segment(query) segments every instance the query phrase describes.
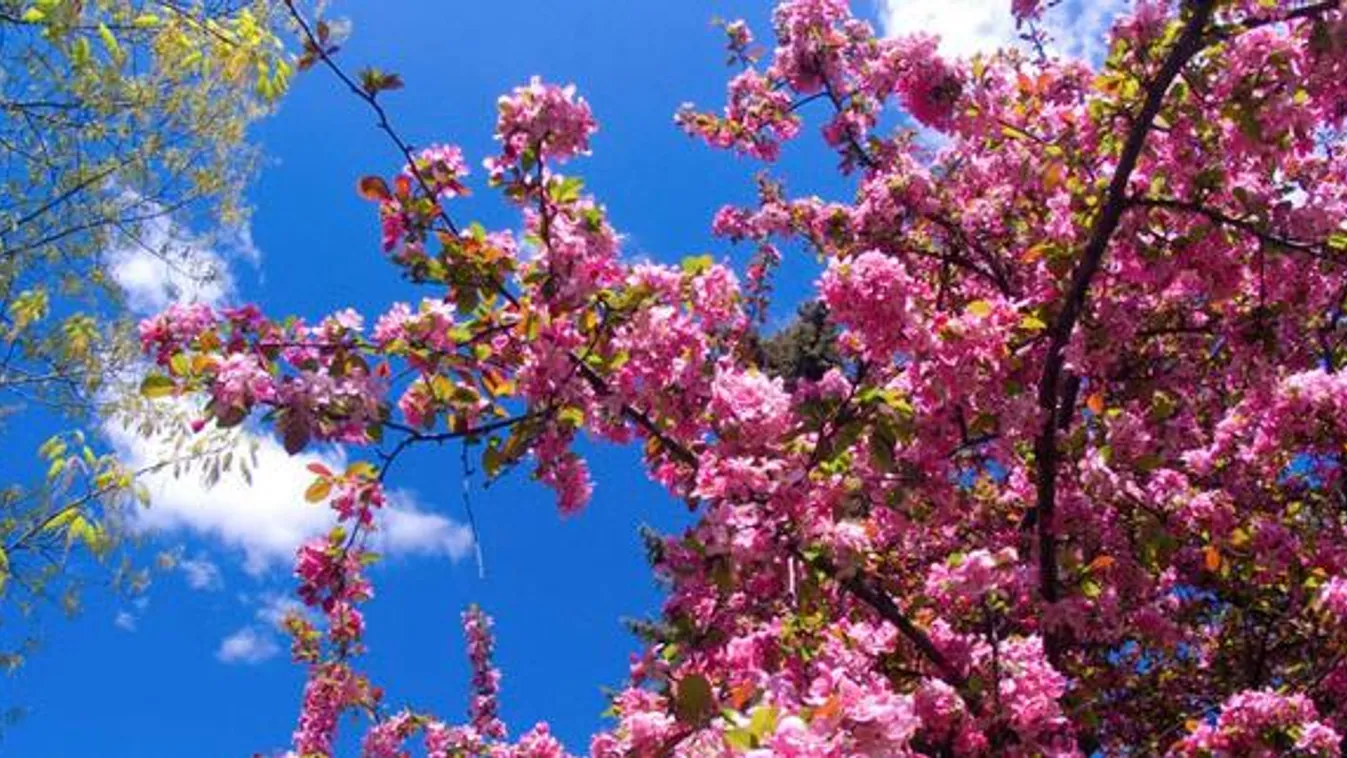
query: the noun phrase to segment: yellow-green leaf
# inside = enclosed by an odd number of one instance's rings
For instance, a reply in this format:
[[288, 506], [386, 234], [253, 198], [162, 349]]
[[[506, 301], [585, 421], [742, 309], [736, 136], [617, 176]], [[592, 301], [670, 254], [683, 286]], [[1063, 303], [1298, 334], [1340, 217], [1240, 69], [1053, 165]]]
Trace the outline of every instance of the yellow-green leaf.
[[1037, 316], [1031, 314], [1023, 316], [1019, 325], [1023, 330], [1036, 332], [1047, 328], [1047, 324]]
[[152, 399], [163, 397], [173, 394], [176, 387], [175, 383], [169, 378], [165, 376], [156, 374], [152, 374], [145, 377], [141, 384], [140, 390], [141, 396]]
[[306, 489], [304, 497], [308, 503], [317, 503], [326, 499], [330, 493], [332, 488], [332, 480], [324, 478], [318, 478]]
[[121, 61], [123, 57], [123, 52], [115, 36], [106, 24], [100, 23], [98, 26], [98, 34], [101, 41], [111, 57], [116, 61]]

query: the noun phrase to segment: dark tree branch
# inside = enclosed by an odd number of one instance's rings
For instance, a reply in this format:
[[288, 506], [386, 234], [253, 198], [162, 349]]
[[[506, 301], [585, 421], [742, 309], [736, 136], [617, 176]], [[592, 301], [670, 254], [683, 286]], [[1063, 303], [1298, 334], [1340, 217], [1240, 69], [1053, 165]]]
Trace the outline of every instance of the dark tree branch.
[[[1143, 104], [1130, 129], [1098, 215], [1094, 221], [1079, 263], [1072, 275], [1062, 306], [1050, 330], [1050, 340], [1038, 396], [1041, 412], [1041, 430], [1035, 445], [1037, 472], [1037, 500], [1034, 511], [1038, 535], [1040, 595], [1045, 603], [1055, 603], [1060, 597], [1055, 516], [1058, 459], [1057, 436], [1066, 348], [1084, 308], [1091, 283], [1098, 272], [1110, 241], [1127, 206], [1127, 187], [1170, 85], [1184, 67], [1202, 48], [1203, 33], [1212, 14], [1216, 0], [1196, 0], [1188, 4], [1189, 17], [1180, 36], [1168, 54], [1155, 78], [1147, 87]], [[1049, 631], [1045, 636], [1045, 650], [1055, 664], [1061, 655], [1058, 635]]]
[[1277, 15], [1249, 18], [1214, 30], [1215, 37], [1225, 39], [1252, 30], [1262, 27], [1285, 23], [1296, 20], [1316, 18], [1339, 8], [1341, 0], [1324, 0], [1324, 1], [1296, 8], [1290, 11]]
[[1281, 236], [1265, 230], [1246, 218], [1236, 218], [1216, 209], [1195, 202], [1171, 198], [1149, 197], [1134, 197], [1128, 203], [1138, 207], [1184, 212], [1204, 217], [1213, 223], [1235, 229], [1251, 236], [1267, 245], [1305, 254], [1325, 261], [1347, 263], [1347, 256], [1334, 256], [1326, 244]]
[[798, 559], [830, 576], [850, 594], [870, 607], [876, 614], [893, 625], [936, 669], [942, 680], [954, 688], [971, 704], [976, 704], [978, 700], [969, 688], [968, 680], [933, 643], [928, 635], [914, 624], [883, 589], [875, 578], [859, 571], [849, 574], [844, 574], [824, 556], [808, 558], [799, 550], [794, 551]]

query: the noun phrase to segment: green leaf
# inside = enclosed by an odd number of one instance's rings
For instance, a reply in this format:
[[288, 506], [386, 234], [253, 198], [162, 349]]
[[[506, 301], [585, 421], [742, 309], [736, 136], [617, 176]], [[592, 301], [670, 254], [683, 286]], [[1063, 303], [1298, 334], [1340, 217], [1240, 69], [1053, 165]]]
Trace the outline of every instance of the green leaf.
[[484, 450], [482, 458], [482, 464], [485, 472], [488, 478], [495, 478], [501, 470], [504, 462], [499, 449], [496, 445], [491, 445]]
[[140, 388], [140, 393], [143, 397], [153, 399], [167, 396], [174, 393], [176, 386], [172, 379], [162, 375], [152, 374], [145, 377], [142, 381]]
[[710, 269], [714, 264], [713, 257], [708, 255], [686, 257], [682, 261], [681, 265], [683, 272], [691, 276], [696, 276]]
[[99, 552], [102, 544], [102, 530], [95, 524], [91, 522], [82, 515], [77, 514], [70, 521], [67, 531], [67, 546], [73, 545], [77, 541], [85, 545], [85, 547], [94, 552]]
[[403, 82], [398, 74], [384, 72], [373, 67], [360, 70], [359, 75], [362, 89], [371, 97], [382, 91], [399, 89], [403, 87]]
[[124, 54], [117, 39], [109, 28], [104, 24], [100, 23], [98, 26], [98, 34], [104, 46], [113, 60], [119, 62], [123, 59]]
[[726, 741], [730, 746], [736, 750], [744, 752], [754, 749], [755, 745], [754, 737], [751, 731], [745, 727], [736, 727], [726, 731], [724, 735]]
[[880, 423], [871, 430], [869, 437], [870, 458], [872, 466], [882, 472], [892, 471], [895, 463], [894, 450], [897, 440], [893, 430], [889, 425]]
[[767, 737], [775, 733], [777, 721], [777, 709], [772, 706], [759, 706], [752, 711], [749, 727], [748, 727], [756, 741], [760, 744]]
[[583, 409], [577, 407], [569, 406], [558, 411], [557, 417], [560, 422], [574, 428], [578, 428], [584, 423], [585, 417]]
[[685, 675], [678, 683], [675, 704], [675, 714], [680, 722], [687, 724], [700, 725], [715, 714], [714, 695], [709, 681], [700, 674]]
[[992, 310], [991, 304], [985, 300], [978, 300], [969, 303], [966, 307], [965, 311], [976, 317], [984, 318], [991, 314]]
[[1022, 316], [1019, 326], [1023, 329], [1027, 331], [1037, 332], [1047, 328], [1047, 323], [1033, 314]]
[[579, 199], [583, 185], [583, 181], [576, 177], [566, 177], [559, 182], [555, 187], [553, 194], [555, 201], [562, 203], [573, 203]]
[[170, 368], [177, 376], [184, 376], [190, 373], [191, 363], [185, 354], [179, 353], [173, 356], [170, 360]]
[[378, 470], [375, 465], [368, 461], [360, 460], [349, 464], [345, 472], [347, 476], [365, 479], [372, 479], [377, 476]]

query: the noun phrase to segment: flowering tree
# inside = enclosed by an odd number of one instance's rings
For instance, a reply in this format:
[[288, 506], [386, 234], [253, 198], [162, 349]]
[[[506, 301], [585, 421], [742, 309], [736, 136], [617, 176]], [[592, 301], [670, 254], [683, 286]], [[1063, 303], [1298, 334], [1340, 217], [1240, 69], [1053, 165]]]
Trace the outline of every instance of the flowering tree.
[[[509, 743], [496, 713], [487, 619], [474, 608], [465, 617], [474, 672], [470, 723], [450, 727], [428, 714], [390, 710], [381, 691], [359, 673], [368, 534], [378, 526], [383, 483], [406, 448], [454, 439], [476, 446], [490, 477], [522, 465], [555, 490], [563, 514], [582, 509], [592, 488], [577, 436], [643, 444], [648, 475], [697, 508], [697, 525], [651, 550], [670, 593], [628, 687], [614, 698], [615, 724], [590, 743], [592, 756], [1339, 755], [1347, 728], [1347, 487], [1340, 461], [1347, 434], [1347, 379], [1343, 378], [1347, 249], [1347, 18], [1336, 0], [1302, 4], [1245, 0], [1141, 1], [1112, 27], [1109, 58], [1096, 68], [1045, 53], [1035, 1], [1012, 3], [1039, 52], [942, 59], [929, 36], [880, 39], [839, 0], [784, 0], [774, 12], [775, 50], [760, 62], [745, 23], [725, 25], [735, 75], [723, 114], [681, 111], [677, 122], [709, 143], [771, 162], [813, 108], [856, 193], [848, 202], [794, 197], [765, 180], [757, 207], [722, 209], [713, 231], [756, 252], [742, 276], [708, 257], [673, 266], [626, 262], [603, 207], [561, 170], [587, 151], [596, 120], [575, 91], [534, 81], [501, 98], [487, 182], [518, 207], [524, 236], [459, 224], [451, 210], [467, 192], [467, 159], [452, 145], [414, 151], [397, 137], [378, 98], [388, 75], [347, 76], [313, 34], [308, 48], [374, 110], [407, 162], [396, 177], [361, 179], [360, 192], [377, 205], [387, 259], [428, 296], [379, 314], [369, 334], [351, 310], [309, 323], [268, 319], [256, 308], [176, 307], [141, 325], [142, 344], [163, 371], [145, 380], [147, 394], [203, 393], [202, 423], [230, 427], [261, 411], [294, 452], [317, 440], [369, 447], [372, 456], [338, 473], [315, 465], [309, 500], [330, 502], [342, 526], [298, 552], [299, 594], [320, 620], [291, 619], [295, 655], [310, 671], [294, 752], [330, 756], [341, 713], [367, 714], [366, 756], [397, 756], [417, 733], [430, 755], [561, 756], [544, 725]], [[825, 360], [790, 376], [767, 374], [755, 336], [786, 241], [825, 259], [813, 333], [836, 333]], [[875, 128], [894, 109], [939, 134], [936, 149], [907, 129], [883, 136]]]

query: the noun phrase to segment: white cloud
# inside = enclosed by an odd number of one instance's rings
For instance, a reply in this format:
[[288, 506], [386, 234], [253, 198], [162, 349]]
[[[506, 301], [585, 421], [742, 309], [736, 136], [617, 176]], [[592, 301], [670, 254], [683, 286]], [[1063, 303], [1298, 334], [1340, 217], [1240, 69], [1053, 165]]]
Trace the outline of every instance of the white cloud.
[[273, 628], [281, 628], [284, 619], [292, 613], [307, 613], [306, 607], [298, 600], [292, 597], [278, 593], [270, 592], [264, 592], [257, 598], [258, 608], [256, 612], [257, 619]]
[[[945, 54], [966, 57], [978, 52], [988, 52], [1001, 47], [1020, 44], [1011, 8], [1011, 0], [877, 0], [883, 33], [890, 36], [916, 32], [932, 33], [941, 37], [941, 49]], [[1051, 51], [1097, 63], [1105, 54], [1104, 37], [1115, 17], [1126, 9], [1129, 0], [1068, 0], [1047, 11], [1040, 26], [1052, 37]]]
[[276, 637], [272, 632], [253, 626], [245, 626], [222, 640], [216, 652], [217, 659], [228, 664], [242, 663], [252, 665], [259, 664], [276, 656], [281, 649]]
[[1015, 24], [1010, 12], [1010, 0], [880, 0], [881, 23], [885, 34], [890, 36], [918, 32], [930, 33], [941, 37], [941, 51], [951, 55], [969, 56], [976, 52], [990, 50], [1003, 45], [1015, 38]]
[[141, 595], [131, 600], [132, 610], [122, 609], [118, 610], [113, 619], [113, 625], [124, 631], [133, 632], [138, 628], [139, 621], [144, 615], [150, 601], [149, 596]]
[[222, 639], [216, 651], [216, 658], [226, 664], [241, 664], [256, 665], [274, 657], [283, 649], [279, 633], [283, 628], [283, 620], [291, 613], [307, 613], [305, 608], [298, 600], [276, 593], [263, 593], [254, 599], [243, 595], [240, 599], [245, 603], [255, 601], [258, 607], [255, 613], [256, 623], [246, 625]]
[[135, 615], [125, 610], [121, 610], [116, 613], [113, 621], [114, 625], [120, 629], [130, 632], [135, 631], [137, 627], [137, 619]]
[[[330, 529], [335, 515], [326, 505], [307, 503], [302, 495], [315, 476], [306, 467], [317, 462], [337, 471], [346, 467], [345, 455], [339, 450], [290, 456], [271, 435], [246, 434], [245, 443], [256, 442], [256, 460], [250, 483], [236, 473], [226, 474], [212, 487], [192, 471], [176, 478], [167, 469], [142, 478], [151, 493], [151, 506], [136, 511], [133, 524], [138, 530], [165, 533], [183, 531], [211, 538], [243, 553], [245, 571], [257, 576], [271, 567], [289, 565], [299, 544]], [[473, 549], [470, 528], [443, 515], [425, 512], [410, 493], [393, 491], [380, 517], [381, 530], [374, 537], [376, 549], [391, 556], [403, 555], [446, 556], [457, 561]], [[141, 468], [173, 457], [173, 447], [166, 442], [144, 438], [133, 432], [111, 424], [104, 429], [123, 461], [133, 468]]]
[[223, 587], [222, 573], [217, 565], [203, 555], [195, 558], [180, 561], [178, 565], [184, 574], [187, 583], [192, 589], [203, 590], [217, 590]]
[[[250, 231], [245, 226], [213, 242], [182, 228], [166, 214], [142, 223], [138, 229], [118, 235], [115, 246], [107, 251], [108, 272], [124, 291], [128, 305], [133, 311], [143, 314], [156, 312], [176, 301], [219, 303], [233, 294], [234, 284], [226, 256], [216, 249], [238, 249], [245, 258], [255, 256]], [[156, 206], [146, 203], [152, 210]]]
[[380, 529], [374, 536], [374, 544], [379, 550], [393, 554], [446, 555], [457, 561], [473, 550], [473, 538], [471, 530], [467, 525], [433, 514], [418, 510], [409, 498], [401, 493], [395, 493], [391, 499], [392, 506], [384, 516]]

